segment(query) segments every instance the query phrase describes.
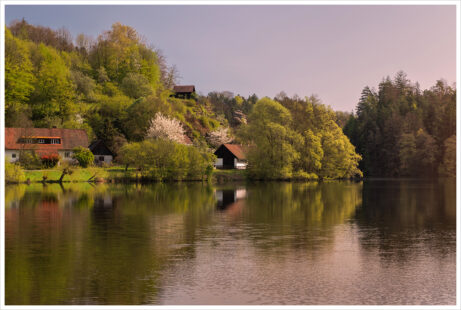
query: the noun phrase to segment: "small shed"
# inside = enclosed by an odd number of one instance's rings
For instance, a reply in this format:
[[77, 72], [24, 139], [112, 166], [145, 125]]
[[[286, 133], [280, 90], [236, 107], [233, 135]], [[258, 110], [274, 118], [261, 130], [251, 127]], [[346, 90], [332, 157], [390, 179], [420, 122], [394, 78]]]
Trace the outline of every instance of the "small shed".
[[225, 169], [246, 169], [247, 165], [246, 155], [244, 150], [242, 146], [237, 144], [222, 144], [214, 153], [217, 157], [215, 165], [216, 168]]
[[193, 85], [177, 85], [173, 87], [174, 94], [173, 96], [177, 98], [186, 99], [190, 99], [195, 93], [195, 86]]
[[90, 144], [89, 149], [90, 149], [94, 156], [94, 160], [95, 164], [99, 164], [100, 165], [104, 163], [109, 165], [112, 161], [114, 157], [114, 153], [110, 150], [102, 140], [97, 140]]

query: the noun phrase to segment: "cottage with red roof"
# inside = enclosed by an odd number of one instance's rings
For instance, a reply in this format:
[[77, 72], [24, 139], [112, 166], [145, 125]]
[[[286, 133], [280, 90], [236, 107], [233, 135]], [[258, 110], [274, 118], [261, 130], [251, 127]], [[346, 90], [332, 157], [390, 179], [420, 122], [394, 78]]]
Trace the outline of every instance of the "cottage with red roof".
[[88, 137], [85, 131], [80, 129], [43, 128], [5, 128], [5, 158], [12, 162], [14, 162], [18, 160], [21, 153], [27, 151], [33, 151], [40, 156], [55, 154], [59, 155], [62, 160], [72, 160], [72, 150], [78, 146], [88, 147]]
[[217, 157], [215, 165], [216, 168], [227, 169], [246, 169], [247, 165], [246, 154], [242, 146], [235, 144], [222, 144], [214, 153]]

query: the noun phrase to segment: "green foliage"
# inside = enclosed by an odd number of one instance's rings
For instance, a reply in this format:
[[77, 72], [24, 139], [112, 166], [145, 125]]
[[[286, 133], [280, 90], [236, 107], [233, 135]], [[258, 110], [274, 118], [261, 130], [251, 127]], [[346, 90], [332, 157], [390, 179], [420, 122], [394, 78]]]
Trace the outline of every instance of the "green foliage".
[[91, 66], [99, 69], [103, 67], [108, 78], [112, 81], [121, 83], [128, 74], [133, 73], [140, 74], [145, 77], [154, 90], [159, 87], [160, 77], [160, 70], [157, 61], [157, 57], [156, 53], [147, 47], [142, 41], [136, 30], [128, 26], [119, 23], [115, 23], [110, 30], [105, 32], [98, 37], [98, 41], [94, 48], [90, 51], [89, 57]]
[[127, 96], [137, 99], [141, 97], [145, 97], [152, 94], [152, 88], [148, 80], [144, 75], [136, 73], [129, 73], [122, 79], [121, 87]]
[[8, 183], [17, 183], [25, 181], [25, 177], [24, 172], [21, 168], [21, 166], [17, 164], [11, 163], [7, 160], [5, 162], [5, 182]]
[[30, 60], [29, 51], [26, 43], [14, 37], [8, 29], [6, 29], [5, 38], [5, 109], [7, 110], [14, 103], [26, 103], [30, 94], [33, 90], [33, 85], [34, 77], [32, 73], [33, 68]]
[[399, 72], [392, 81], [389, 77], [380, 82], [378, 91], [372, 90], [368, 87], [364, 88], [356, 110], [356, 115], [350, 117], [343, 130], [363, 157], [361, 167], [367, 176], [434, 176], [446, 174], [447, 169], [438, 165], [444, 163], [444, 143], [448, 138], [456, 133], [456, 89], [449, 86], [443, 80], [437, 81], [436, 85], [428, 90], [420, 91], [418, 84], [412, 84], [407, 79], [405, 73]]
[[258, 101], [249, 117], [248, 135], [255, 147], [251, 148], [248, 155], [248, 172], [251, 178], [274, 179], [283, 179], [292, 177], [294, 161], [299, 160], [300, 154], [296, 149], [296, 146], [302, 143], [302, 137], [297, 133], [288, 127], [291, 117], [290, 112], [279, 103], [266, 97]]
[[414, 134], [403, 134], [399, 141], [399, 147], [400, 151], [399, 155], [401, 162], [401, 166], [402, 174], [406, 175], [410, 175], [414, 172], [415, 168], [415, 164], [416, 164], [414, 160], [416, 155], [416, 143]]
[[92, 152], [87, 148], [79, 146], [73, 149], [73, 153], [72, 158], [77, 160], [80, 166], [84, 168], [85, 168], [91, 165], [94, 161], [94, 156]]
[[240, 139], [255, 147], [250, 147], [248, 158], [248, 171], [251, 178], [278, 179], [295, 178], [299, 179], [334, 178], [348, 178], [362, 175], [358, 167], [360, 156], [356, 154], [355, 149], [336, 122], [336, 116], [334, 112], [320, 103], [316, 97], [310, 97], [303, 100], [299, 98], [290, 98], [285, 95], [278, 97], [279, 102], [266, 98], [259, 100], [254, 106], [248, 120], [248, 126], [240, 135]]
[[129, 106], [127, 110], [126, 117], [122, 123], [123, 125], [122, 130], [129, 141], [140, 141], [144, 139], [151, 123], [150, 122], [154, 117], [158, 109], [157, 103], [159, 100], [151, 96], [152, 97], [138, 99]]
[[23, 169], [40, 169], [42, 166], [41, 160], [39, 156], [32, 150], [24, 150], [20, 152], [19, 157], [19, 163]]
[[442, 173], [443, 173], [448, 176], [452, 177], [456, 177], [456, 135], [454, 135], [445, 140], [444, 145], [444, 149], [443, 166]]
[[83, 95], [85, 99], [90, 99], [92, 96], [95, 89], [96, 85], [95, 81], [89, 76], [85, 75], [84, 73], [80, 71], [72, 70], [71, 73], [71, 78], [75, 86], [76, 90], [77, 93]]
[[40, 126], [49, 126], [57, 122], [61, 125], [74, 114], [75, 108], [75, 104], [73, 100], [75, 96], [74, 87], [71, 78], [69, 69], [66, 63], [62, 57], [57, 51], [50, 47], [40, 44], [35, 51], [36, 55], [38, 71], [37, 70], [34, 91], [30, 99], [35, 103], [32, 106], [32, 118]]
[[209, 107], [218, 117], [222, 119], [222, 123], [226, 123], [233, 127], [246, 123], [245, 116], [250, 113], [253, 107], [258, 100], [258, 97], [254, 94], [246, 98], [238, 95], [234, 97], [233, 93], [224, 91], [226, 92], [210, 92], [206, 98], [198, 98], [198, 102]]
[[118, 161], [127, 166], [135, 166], [140, 173], [140, 177], [161, 181], [166, 180], [203, 179], [205, 175], [209, 175], [209, 170], [214, 161], [214, 156], [208, 152], [201, 151], [194, 147], [184, 145], [167, 140], [158, 139], [154, 140], [147, 140], [140, 142], [129, 143], [123, 146], [119, 152]]
[[324, 152], [322, 146], [322, 141], [321, 136], [316, 136], [310, 128], [304, 134], [304, 139], [303, 152], [304, 156], [302, 156], [300, 161], [301, 167], [303, 171], [307, 171], [318, 172], [322, 167], [322, 160], [324, 156]]
[[34, 80], [33, 69], [27, 45], [27, 43], [13, 37], [10, 31], [6, 28], [5, 43], [5, 121], [7, 126], [16, 126], [23, 122], [22, 121], [21, 116], [28, 113], [28, 108], [27, 103], [34, 88], [33, 86]]

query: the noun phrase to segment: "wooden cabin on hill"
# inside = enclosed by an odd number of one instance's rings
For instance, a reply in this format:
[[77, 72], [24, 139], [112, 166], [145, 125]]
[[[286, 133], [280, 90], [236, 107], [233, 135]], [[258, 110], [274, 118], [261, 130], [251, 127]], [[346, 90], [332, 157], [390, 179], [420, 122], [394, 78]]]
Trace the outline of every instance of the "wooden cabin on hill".
[[176, 98], [183, 99], [191, 99], [195, 94], [195, 86], [193, 85], [177, 85], [173, 87], [173, 92], [174, 92], [173, 96]]

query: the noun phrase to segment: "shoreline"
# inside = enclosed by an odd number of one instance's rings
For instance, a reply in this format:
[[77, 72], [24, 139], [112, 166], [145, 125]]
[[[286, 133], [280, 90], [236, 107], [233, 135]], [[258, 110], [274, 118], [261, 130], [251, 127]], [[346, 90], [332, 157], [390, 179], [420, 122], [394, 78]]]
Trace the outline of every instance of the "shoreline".
[[17, 181], [5, 180], [6, 185], [39, 183], [46, 184], [79, 183], [130, 183], [143, 184], [163, 182], [167, 183], [186, 182], [207, 182], [216, 184], [220, 184], [232, 182], [244, 182], [248, 181], [255, 182], [320, 182], [332, 180], [338, 181], [345, 180], [360, 181], [366, 178], [345, 178], [331, 179], [309, 178], [302, 178], [296, 177], [280, 179], [253, 179], [248, 177], [245, 170], [229, 169], [215, 169], [210, 176], [205, 175], [201, 177], [186, 178], [178, 179], [160, 179], [144, 175], [136, 169], [132, 168], [125, 170], [125, 167], [113, 167], [109, 168], [95, 167], [88, 168], [78, 168], [73, 170], [71, 174], [67, 174], [61, 178], [62, 174], [62, 170], [55, 169], [23, 170], [24, 177]]

